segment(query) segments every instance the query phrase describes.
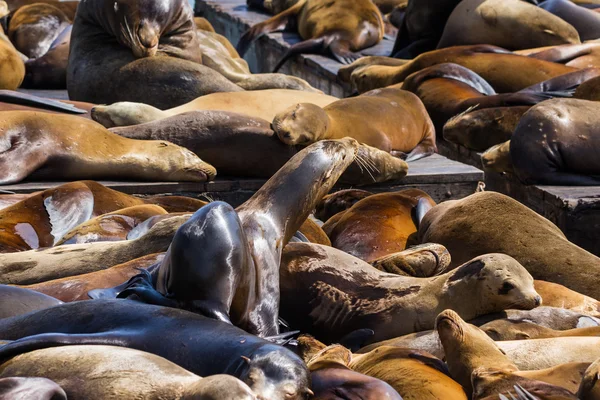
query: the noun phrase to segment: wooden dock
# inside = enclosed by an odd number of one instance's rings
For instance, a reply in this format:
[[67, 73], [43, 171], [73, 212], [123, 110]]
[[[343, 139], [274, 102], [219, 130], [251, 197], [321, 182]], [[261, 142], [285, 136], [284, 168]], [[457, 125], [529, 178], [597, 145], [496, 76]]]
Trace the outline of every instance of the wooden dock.
[[[245, 0], [197, 0], [195, 9], [198, 16], [203, 16], [209, 20], [217, 32], [225, 36], [235, 47], [244, 32], [253, 25], [269, 18], [268, 14], [248, 9]], [[337, 73], [342, 65], [332, 58], [320, 55], [300, 55], [292, 58], [285, 63], [279, 72], [290, 74], [305, 80], [325, 93], [341, 98], [348, 96], [354, 92], [350, 84], [340, 81], [337, 77]], [[244, 57], [253, 72], [271, 72], [285, 52], [292, 45], [302, 40], [296, 33], [284, 32], [282, 33], [274, 33], [263, 36], [252, 45]], [[390, 55], [394, 44], [392, 40], [384, 39], [378, 45], [360, 52], [365, 55]]]

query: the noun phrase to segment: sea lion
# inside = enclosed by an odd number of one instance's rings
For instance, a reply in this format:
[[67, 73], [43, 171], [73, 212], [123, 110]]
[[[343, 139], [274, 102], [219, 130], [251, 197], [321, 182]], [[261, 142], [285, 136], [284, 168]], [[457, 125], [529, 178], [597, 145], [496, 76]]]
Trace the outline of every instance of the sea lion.
[[384, 25], [382, 17], [377, 7], [369, 0], [336, 1], [320, 0], [299, 0], [295, 5], [267, 20], [253, 26], [243, 34], [238, 43], [237, 48], [240, 55], [244, 55], [253, 41], [262, 35], [283, 28], [291, 21], [295, 20], [298, 33], [303, 40], [289, 48], [274, 69], [275, 73], [287, 59], [294, 55], [302, 53], [331, 53], [336, 60], [343, 64], [348, 64], [360, 57], [359, 51], [377, 44], [383, 39], [384, 31]]
[[26, 314], [30, 312], [45, 309], [57, 305], [62, 304], [62, 302], [56, 298], [29, 289], [9, 286], [5, 285], [0, 285], [0, 319]]
[[202, 59], [191, 8], [187, 1], [171, 0], [162, 3], [152, 0], [133, 2], [129, 0], [118, 0], [116, 9], [112, 0], [92, 0], [80, 3], [74, 22], [67, 74], [67, 86], [70, 99], [102, 104], [109, 104], [120, 101], [141, 101], [163, 109], [178, 106], [204, 94], [222, 91], [234, 92], [243, 90], [215, 71], [200, 64]]
[[452, 265], [457, 265], [479, 255], [489, 252], [499, 252], [512, 256], [518, 261], [537, 279], [558, 283], [587, 296], [600, 300], [600, 288], [595, 284], [596, 266], [600, 265], [600, 259], [567, 240], [559, 228], [527, 207], [505, 195], [494, 192], [479, 192], [458, 200], [446, 201], [429, 210], [419, 225], [418, 238], [420, 243], [438, 243], [444, 245], [452, 256]]
[[52, 89], [66, 89], [66, 75], [72, 26], [70, 25], [64, 29], [52, 44], [47, 52], [41, 57], [27, 60], [25, 63], [26, 74], [21, 87], [25, 88]]
[[375, 194], [359, 201], [335, 219], [331, 219], [323, 225], [323, 229], [329, 237], [333, 246], [365, 261], [370, 262], [385, 256], [404, 250], [409, 237], [417, 232], [417, 227], [420, 216], [428, 209], [435, 206], [435, 201], [426, 193], [417, 189], [408, 189], [396, 192]]
[[137, 239], [117, 242], [103, 242], [57, 246], [52, 248], [25, 251], [17, 253], [0, 254], [0, 283], [23, 285], [37, 283], [60, 278], [102, 270], [149, 254], [163, 252], [167, 250], [177, 229], [188, 219], [190, 215], [173, 217], [162, 221], [151, 228], [149, 232]]
[[38, 350], [19, 355], [0, 365], [0, 377], [21, 377], [36, 376], [50, 379], [58, 384], [66, 393], [69, 399], [82, 399], [120, 397], [118, 398], [156, 398], [167, 397], [173, 399], [185, 399], [200, 398], [209, 400], [255, 400], [255, 396], [247, 385], [231, 375], [216, 375], [206, 378], [202, 378], [161, 357], [142, 351], [113, 346], [83, 346], [65, 346]]
[[47, 53], [52, 44], [62, 31], [70, 25], [72, 21], [58, 8], [51, 4], [45, 3], [33, 3], [19, 8], [11, 17], [7, 33], [11, 41], [20, 52], [30, 58], [37, 58], [42, 56]]
[[514, 174], [514, 170], [510, 156], [510, 140], [493, 146], [481, 154], [481, 160], [484, 171], [494, 171], [503, 174]]
[[215, 93], [199, 97], [186, 104], [164, 111], [143, 103], [121, 102], [106, 106], [99, 105], [94, 107], [91, 113], [93, 119], [108, 128], [142, 124], [192, 111], [208, 110], [233, 112], [243, 114], [255, 118], [260, 118], [268, 122], [272, 121], [275, 115], [298, 102], [307, 102], [323, 107], [339, 99], [320, 93], [314, 93], [284, 89], [269, 89], [267, 90], [238, 92], [230, 93]]
[[581, 400], [598, 400], [600, 397], [600, 384], [598, 384], [600, 373], [600, 359], [592, 363], [588, 368], [585, 373], [577, 393], [577, 398]]
[[600, 302], [597, 300], [581, 294], [562, 285], [541, 280], [534, 280], [534, 286], [537, 292], [541, 295], [545, 306], [557, 307], [567, 309], [589, 315], [591, 316], [600, 317]]
[[495, 320], [481, 326], [480, 329], [482, 330], [495, 341], [516, 340], [522, 340], [548, 338], [578, 336], [600, 336], [600, 327], [596, 326], [595, 327], [577, 328], [563, 331], [550, 329], [527, 321], [509, 320], [505, 319], [503, 320]]
[[577, 31], [582, 42], [588, 40], [592, 40], [600, 38], [600, 15], [584, 7], [582, 7], [568, 0], [546, 0], [540, 3], [539, 7], [557, 16], [574, 27]]
[[[157, 121], [130, 127], [111, 128], [111, 131], [125, 137], [133, 139], [145, 139], [167, 140], [189, 149], [210, 160], [222, 175], [269, 178], [283, 166], [299, 150], [294, 147], [286, 145], [276, 138], [267, 121], [235, 113], [219, 111], [192, 111]], [[385, 152], [366, 145], [360, 145], [356, 161], [344, 173], [340, 179], [341, 182], [355, 184], [366, 184], [394, 179], [400, 179], [406, 175], [408, 168], [408, 163]], [[250, 147], [254, 151], [247, 151]]]
[[476, 73], [486, 81], [499, 93], [513, 93], [535, 84], [563, 74], [576, 71], [574, 68], [555, 63], [514, 54], [505, 49], [489, 45], [471, 45], [469, 46], [459, 46], [427, 52], [420, 55], [413, 60], [398, 66], [391, 66], [369, 65], [355, 69], [351, 74], [351, 80], [354, 87], [361, 93], [370, 90], [391, 85], [402, 82], [410, 75], [430, 66], [443, 63], [453, 63], [458, 64]]
[[471, 384], [472, 375], [479, 369], [493, 369], [507, 372], [507, 377], [502, 383], [502, 389], [498, 386], [493, 387], [494, 393], [513, 388], [512, 375], [520, 377], [542, 381], [565, 388], [574, 392], [576, 391], [584, 371], [590, 365], [586, 362], [563, 365], [557, 368], [524, 371], [520, 371], [517, 365], [499, 349], [496, 343], [482, 331], [478, 328], [465, 322], [458, 314], [451, 310], [445, 310], [436, 318], [436, 329], [443, 345], [447, 363], [452, 377], [463, 386], [469, 395], [473, 394], [475, 398], [482, 398], [492, 394], [489, 387], [478, 387]]
[[[182, 310], [144, 304], [128, 300], [99, 300], [67, 303], [50, 309], [0, 321], [0, 337], [11, 339], [22, 338], [0, 348], [0, 358], [4, 360], [29, 351], [60, 345], [90, 344], [117, 345], [151, 353], [164, 358], [199, 376], [208, 376], [218, 374], [227, 374], [235, 376], [247, 384], [258, 398], [277, 400], [304, 400], [311, 394], [309, 387], [309, 374], [302, 360], [290, 350], [257, 337], [231, 325]], [[165, 336], [165, 327], [178, 327]]]
[[67, 396], [63, 389], [54, 382], [48, 379], [42, 378], [36, 378], [28, 377], [24, 378], [18, 377], [0, 378], [0, 397], [7, 399], [13, 399], [17, 400], [21, 399], [52, 400], [67, 400]]
[[577, 99], [553, 99], [533, 107], [521, 118], [510, 140], [510, 155], [515, 175], [525, 184], [560, 185], [580, 186], [600, 185], [600, 167], [595, 156], [596, 150], [600, 144], [600, 135], [594, 129], [599, 120], [598, 113], [600, 106], [597, 102]]
[[349, 136], [363, 143], [399, 156], [408, 153], [405, 161], [413, 161], [437, 152], [434, 127], [421, 101], [412, 93], [400, 89], [387, 88], [370, 91], [360, 96], [339, 100], [323, 108], [310, 103], [297, 103], [274, 117], [272, 126], [280, 140], [289, 145], [305, 145], [327, 139], [338, 139]]
[[344, 189], [325, 196], [323, 198], [317, 205], [314, 212], [315, 217], [324, 222], [336, 214], [349, 208], [362, 199], [373, 194], [373, 193], [365, 190], [357, 189]]
[[0, 27], [0, 90], [15, 90], [22, 84], [25, 74], [25, 69], [24, 62], [19, 53]]
[[33, 290], [56, 298], [64, 302], [70, 302], [84, 300], [89, 300], [88, 292], [95, 289], [103, 289], [112, 287], [125, 282], [132, 277], [138, 274], [140, 269], [146, 269], [159, 262], [165, 257], [163, 253], [151, 254], [120, 264], [99, 271], [52, 280], [30, 285], [22, 286], [24, 288]]
[[[457, 270], [432, 278], [416, 278], [384, 273], [348, 254], [330, 247], [304, 243], [290, 243], [284, 250], [281, 265], [281, 316], [293, 326], [328, 341], [334, 341], [353, 330], [364, 328], [372, 329], [375, 333], [368, 341], [370, 343], [409, 333], [432, 328], [434, 320], [440, 309], [451, 308], [458, 310], [468, 319], [483, 314], [510, 307], [529, 309], [540, 305], [541, 299], [533, 288], [533, 278], [512, 258], [498, 254], [490, 254], [470, 261]], [[455, 295], [456, 291], [476, 295], [472, 302], [459, 301]]]
[[429, 243], [411, 247], [405, 250], [378, 258], [371, 262], [372, 266], [382, 271], [404, 276], [421, 277], [425, 278], [439, 275], [445, 272], [450, 264], [451, 257], [445, 247], [434, 243]]
[[600, 44], [596, 41], [591, 41], [586, 43], [578, 44], [564, 45], [545, 47], [537, 49], [531, 49], [526, 53], [523, 54], [533, 58], [560, 63], [577, 68], [585, 68], [600, 67]]
[[528, 400], [532, 399], [545, 400], [579, 400], [572, 392], [559, 386], [553, 385], [540, 381], [512, 376], [508, 373], [504, 371], [491, 369], [474, 370], [473, 379], [478, 388], [481, 386], [493, 386], [498, 380], [502, 384], [510, 377], [512, 382], [517, 384], [513, 385], [512, 390], [498, 393], [495, 389], [490, 390], [493, 394], [489, 396], [475, 398], [478, 400], [497, 400], [500, 395], [517, 400]]
[[571, 43], [580, 43], [579, 35], [576, 29], [566, 21], [537, 6], [521, 0], [463, 0], [454, 9], [448, 19], [437, 48], [443, 48], [460, 45], [479, 44], [486, 44], [495, 45], [509, 49], [522, 49]]
[[2, 139], [0, 151], [0, 184], [16, 183], [26, 178], [35, 179], [98, 179], [125, 178], [142, 180], [187, 181], [203, 182], [213, 179], [216, 174], [215, 168], [204, 162], [187, 149], [162, 141], [148, 141], [130, 140], [111, 133], [99, 124], [95, 122], [69, 115], [55, 115], [26, 111], [0, 112], [0, 134]]
[[281, 252], [306, 219], [316, 204], [333, 186], [341, 174], [353, 160], [358, 150], [358, 143], [351, 138], [333, 141], [321, 141], [306, 148], [293, 157], [247, 201], [236, 209], [223, 202], [212, 202], [202, 208], [178, 229], [164, 259], [152, 275], [152, 285], [158, 293], [153, 297], [146, 294], [152, 289], [145, 287], [127, 286], [121, 296], [136, 294], [144, 300], [157, 301], [156, 297], [165, 296], [157, 303], [188, 309], [238, 326], [250, 333], [265, 336], [278, 334], [279, 275]]
[[91, 219], [79, 225], [64, 235], [55, 245], [89, 243], [93, 242], [126, 240], [129, 232], [136, 226], [151, 217], [157, 215], [164, 215], [168, 212], [161, 207], [156, 205], [138, 205], [107, 213]]

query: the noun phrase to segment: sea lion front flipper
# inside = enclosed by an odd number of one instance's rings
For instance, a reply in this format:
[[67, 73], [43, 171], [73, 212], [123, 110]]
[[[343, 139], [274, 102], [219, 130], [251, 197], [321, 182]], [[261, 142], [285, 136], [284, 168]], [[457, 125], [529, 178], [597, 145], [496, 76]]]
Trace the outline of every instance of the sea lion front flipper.
[[87, 111], [77, 108], [73, 105], [55, 100], [43, 98], [15, 91], [7, 90], [0, 90], [0, 100], [9, 103], [37, 107], [45, 109], [66, 112], [76, 114], [85, 114]]
[[307, 0], [300, 0], [298, 3], [286, 10], [260, 23], [253, 26], [243, 34], [238, 43], [236, 49], [242, 58], [254, 40], [258, 39], [261, 36], [275, 31], [284, 29], [288, 23], [289, 19], [296, 15], [304, 6]]

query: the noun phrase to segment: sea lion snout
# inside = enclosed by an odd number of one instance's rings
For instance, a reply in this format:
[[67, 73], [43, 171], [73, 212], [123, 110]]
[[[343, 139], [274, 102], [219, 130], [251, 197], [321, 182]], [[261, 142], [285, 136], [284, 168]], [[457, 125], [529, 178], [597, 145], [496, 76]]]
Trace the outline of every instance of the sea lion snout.
[[137, 39], [139, 46], [136, 45], [132, 46], [132, 50], [136, 58], [152, 57], [156, 55], [158, 48], [160, 33], [160, 28], [155, 25], [145, 20], [141, 20], [136, 33]]

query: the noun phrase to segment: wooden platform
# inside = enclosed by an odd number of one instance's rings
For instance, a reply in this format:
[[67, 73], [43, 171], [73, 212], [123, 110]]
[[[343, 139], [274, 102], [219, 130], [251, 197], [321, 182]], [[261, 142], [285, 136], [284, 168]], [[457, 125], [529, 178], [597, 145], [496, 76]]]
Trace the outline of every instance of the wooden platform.
[[[427, 192], [438, 202], [449, 199], [458, 199], [473, 193], [477, 187], [477, 183], [483, 179], [483, 172], [477, 169], [448, 159], [439, 155], [434, 155], [429, 157], [409, 163], [409, 175], [402, 180], [363, 186], [361, 188], [375, 192], [382, 192], [395, 191], [410, 188], [418, 188]], [[246, 200], [264, 184], [265, 180], [251, 179], [219, 178], [213, 182], [203, 183], [149, 182], [128, 182], [100, 181], [104, 185], [123, 192], [143, 196], [169, 194], [184, 195], [199, 198], [203, 196], [207, 196], [212, 199], [226, 201], [235, 206]], [[28, 193], [43, 190], [63, 184], [65, 182], [25, 182], [17, 184], [0, 186], [0, 190], [4, 190], [19, 193]], [[347, 185], [337, 185], [335, 190], [351, 187]]]
[[[232, 44], [236, 46], [242, 34], [253, 25], [268, 19], [270, 15], [253, 10], [249, 10], [245, 0], [197, 0], [195, 9], [198, 16], [203, 16], [209, 20], [217, 32], [228, 38]], [[337, 78], [337, 73], [342, 64], [331, 58], [319, 55], [299, 55], [287, 61], [279, 72], [293, 75], [306, 80], [313, 86], [328, 94], [341, 98], [350, 95], [353, 91], [349, 84], [341, 81]], [[268, 34], [257, 40], [250, 48], [244, 57], [253, 72], [271, 72], [288, 47], [302, 40], [297, 34], [288, 32]], [[392, 40], [385, 39], [376, 46], [362, 51], [363, 55], [390, 55], [394, 44]]]

